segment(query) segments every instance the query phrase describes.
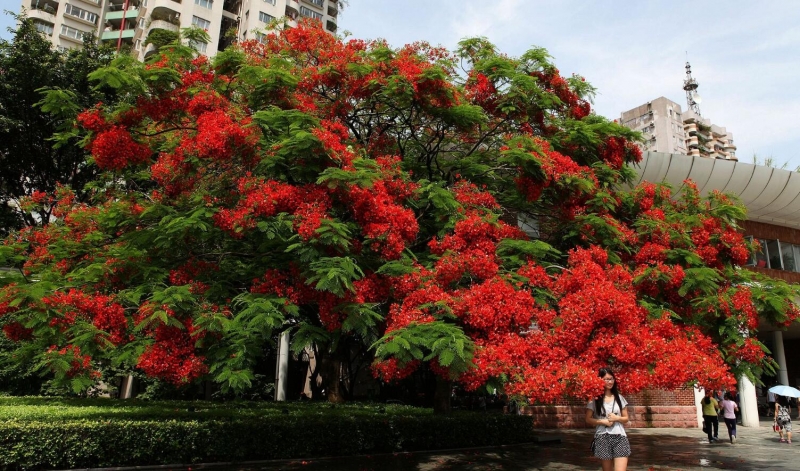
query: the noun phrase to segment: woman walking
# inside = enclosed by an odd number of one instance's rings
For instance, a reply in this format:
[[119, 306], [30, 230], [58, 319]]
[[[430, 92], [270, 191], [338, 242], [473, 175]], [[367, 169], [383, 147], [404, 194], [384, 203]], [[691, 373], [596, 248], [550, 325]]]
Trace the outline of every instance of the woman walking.
[[780, 433], [780, 442], [792, 443], [791, 438], [792, 433], [791, 414], [791, 407], [787, 397], [778, 395], [775, 407], [775, 423], [780, 426], [779, 435]]
[[596, 427], [592, 449], [594, 455], [602, 460], [602, 471], [625, 471], [631, 451], [630, 446], [623, 424], [628, 423], [627, 401], [619, 393], [616, 380], [612, 370], [608, 367], [599, 369], [599, 376], [604, 380], [604, 393], [587, 404], [586, 420], [587, 424]]
[[721, 405], [723, 413], [723, 416], [728, 432], [731, 445], [736, 442], [736, 413], [739, 409], [737, 403], [733, 401], [733, 396], [730, 392], [726, 392]]
[[704, 423], [704, 427], [708, 437], [709, 443], [713, 443], [714, 441], [718, 441], [718, 427], [719, 429], [718, 412], [720, 409], [718, 402], [714, 399], [712, 390], [706, 390], [705, 398], [701, 401], [702, 405], [702, 410]]

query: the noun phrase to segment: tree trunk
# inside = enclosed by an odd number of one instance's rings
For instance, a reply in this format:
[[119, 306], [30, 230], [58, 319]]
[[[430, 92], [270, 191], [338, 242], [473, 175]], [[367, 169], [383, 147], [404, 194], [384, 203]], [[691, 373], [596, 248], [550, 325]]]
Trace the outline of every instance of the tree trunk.
[[346, 342], [340, 341], [337, 346], [336, 350], [331, 352], [324, 360], [323, 377], [328, 402], [335, 403], [345, 403], [345, 398], [344, 391], [342, 387], [342, 361], [343, 355], [342, 351]]
[[436, 379], [436, 386], [434, 396], [434, 413], [441, 414], [449, 414], [451, 411], [451, 400], [450, 402], [452, 386], [452, 381], [441, 378], [437, 374]]

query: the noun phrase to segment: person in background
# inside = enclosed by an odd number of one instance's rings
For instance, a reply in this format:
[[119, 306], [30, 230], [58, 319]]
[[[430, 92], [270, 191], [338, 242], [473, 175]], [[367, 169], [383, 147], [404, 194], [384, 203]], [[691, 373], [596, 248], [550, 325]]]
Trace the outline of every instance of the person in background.
[[705, 424], [705, 429], [708, 437], [709, 443], [713, 443], [714, 441], [718, 441], [718, 430], [719, 426], [718, 413], [720, 409], [718, 401], [713, 396], [713, 390], [706, 390], [705, 397], [701, 402], [702, 406], [703, 419]]
[[767, 416], [772, 416], [774, 413], [776, 401], [776, 394], [770, 391], [767, 392], [768, 412]]
[[733, 400], [733, 396], [730, 392], [726, 392], [723, 400], [721, 406], [723, 413], [723, 418], [727, 428], [731, 445], [735, 443], [737, 438], [736, 425], [736, 413], [739, 409], [737, 403]]
[[775, 413], [775, 422], [781, 427], [779, 431], [780, 437], [780, 442], [792, 443], [791, 438], [792, 431], [791, 416], [791, 407], [788, 398], [784, 396], [776, 395], [776, 401], [774, 413]]
[[586, 419], [587, 424], [596, 427], [594, 438], [591, 449], [596, 457], [602, 459], [602, 471], [623, 471], [627, 469], [628, 458], [631, 454], [630, 445], [623, 424], [628, 423], [627, 401], [619, 394], [617, 382], [612, 370], [608, 367], [599, 369], [599, 377], [603, 379], [605, 392], [587, 404]]

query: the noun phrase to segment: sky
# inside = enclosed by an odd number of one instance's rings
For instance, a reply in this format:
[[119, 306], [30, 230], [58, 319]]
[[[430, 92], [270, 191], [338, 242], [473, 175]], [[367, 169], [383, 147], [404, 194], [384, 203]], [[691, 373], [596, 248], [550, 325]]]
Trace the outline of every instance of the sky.
[[687, 55], [703, 101], [700, 106], [702, 115], [733, 134], [739, 160], [750, 163], [755, 153], [761, 160], [770, 157], [780, 164], [787, 162], [792, 170], [800, 165], [800, 1], [690, 1], [552, 0], [350, 0], [338, 19], [339, 31], [347, 30], [360, 39], [384, 38], [394, 47], [421, 40], [453, 49], [464, 37], [485, 36], [503, 52], [517, 57], [533, 46], [545, 47], [563, 75], [580, 74], [598, 89], [594, 107], [596, 113], [617, 120], [622, 112], [663, 96], [687, 107], [683, 88]]
[[[338, 19], [339, 31], [349, 31], [355, 39], [384, 38], [394, 47], [421, 40], [452, 49], [464, 37], [485, 36], [507, 55], [519, 56], [532, 46], [544, 47], [548, 50], [563, 75], [580, 74], [598, 89], [594, 105], [595, 112], [611, 119], [619, 119], [620, 113], [662, 96], [677, 102], [686, 110], [685, 93], [682, 88], [687, 57], [699, 86], [702, 116], [733, 133], [739, 161], [750, 162], [756, 154], [760, 161], [770, 157], [779, 165], [787, 162], [789, 170], [800, 167], [800, 0], [739, 1], [629, 0], [349, 0]], [[0, 15], [0, 38], [10, 39], [6, 28], [12, 25], [11, 16]], [[19, 0], [0, 0], [0, 9], [19, 11]]]

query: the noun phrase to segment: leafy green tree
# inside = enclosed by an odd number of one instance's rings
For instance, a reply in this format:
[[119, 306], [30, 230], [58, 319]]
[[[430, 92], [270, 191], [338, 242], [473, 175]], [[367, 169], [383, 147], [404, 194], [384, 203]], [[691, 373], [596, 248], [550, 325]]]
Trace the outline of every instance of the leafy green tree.
[[[341, 373], [354, 352], [364, 351], [375, 375], [392, 382], [423, 368], [436, 374], [437, 410], [446, 411], [453, 381], [473, 390], [490, 385], [532, 401], [591, 396], [602, 390], [595, 368], [611, 364], [625, 380], [627, 391], [694, 384], [724, 387], [770, 363], [755, 338], [759, 317], [786, 325], [800, 314], [791, 301], [797, 290], [739, 269], [751, 252], [738, 227], [745, 210], [732, 198], [715, 193], [704, 199], [690, 184], [679, 196], [662, 186], [646, 184], [627, 190], [639, 153], [633, 132], [591, 112], [592, 87], [579, 76], [563, 77], [543, 49], [534, 48], [517, 58], [505, 56], [484, 38], [465, 39], [455, 53], [420, 42], [394, 50], [382, 41], [341, 40], [308, 23], [224, 50], [211, 61], [189, 46], [206, 39], [198, 29], [184, 32], [184, 42], [165, 45], [147, 65], [123, 55], [89, 75], [98, 85], [115, 90], [117, 102], [97, 104], [77, 116], [93, 163], [100, 171], [89, 203], [79, 203], [67, 189], [55, 196], [55, 223], [14, 233], [0, 249], [0, 263], [16, 266], [25, 277], [0, 291], [0, 321], [7, 336], [19, 343], [17, 354], [78, 392], [88, 388], [103, 368], [132, 369], [180, 385], [210, 378], [228, 392], [252, 388], [258, 364], [278, 333], [291, 330], [295, 349], [314, 348], [329, 401], [344, 401]], [[518, 228], [520, 218], [540, 230], [534, 237]]]
[[[93, 38], [85, 38], [83, 48], [67, 52], [59, 52], [37, 31], [32, 19], [16, 16], [19, 23], [11, 41], [0, 41], [0, 69], [2, 73], [0, 84], [0, 166], [3, 170], [0, 174], [0, 232], [26, 225], [44, 224], [50, 221], [52, 207], [45, 194], [52, 194], [59, 185], [69, 185], [81, 200], [85, 199], [84, 185], [96, 177], [96, 170], [86, 164], [87, 152], [77, 145], [79, 139], [73, 124], [78, 112], [100, 101], [110, 102], [112, 96], [92, 88], [88, 78], [90, 72], [108, 63], [112, 57], [112, 51], [97, 46]], [[42, 106], [43, 92], [49, 89], [59, 89], [51, 95], [46, 106]], [[23, 207], [22, 198], [37, 195], [35, 205]]]

